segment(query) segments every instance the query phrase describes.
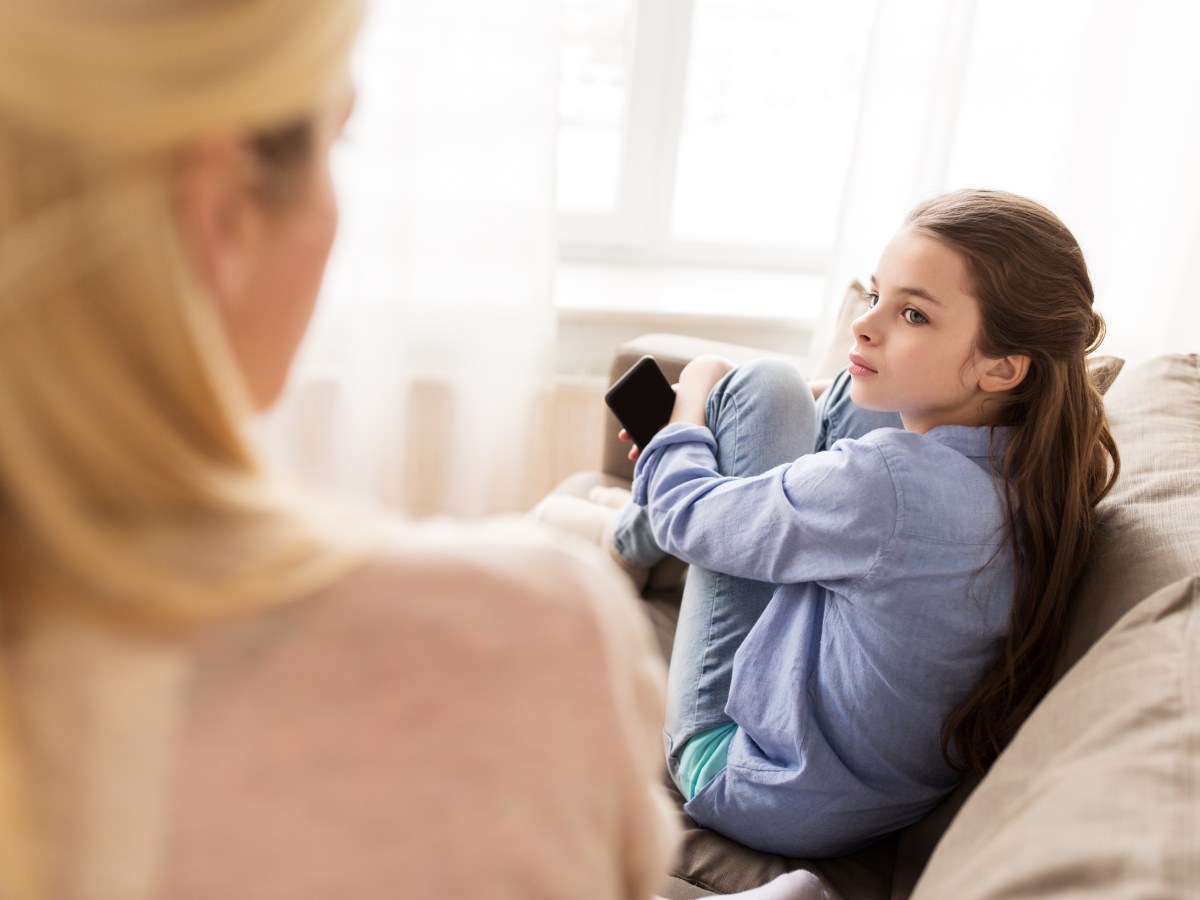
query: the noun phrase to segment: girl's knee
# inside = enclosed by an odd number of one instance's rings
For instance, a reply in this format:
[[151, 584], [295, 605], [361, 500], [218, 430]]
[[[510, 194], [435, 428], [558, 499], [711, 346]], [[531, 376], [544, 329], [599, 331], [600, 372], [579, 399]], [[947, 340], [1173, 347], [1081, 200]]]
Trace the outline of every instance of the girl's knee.
[[784, 397], [793, 397], [797, 394], [811, 398], [811, 391], [799, 370], [795, 365], [785, 360], [774, 358], [758, 358], [736, 366], [716, 388], [725, 392], [746, 390], [761, 398], [770, 395], [778, 395]]
[[791, 362], [773, 358], [756, 360], [737, 366], [710, 393], [705, 419], [717, 443], [716, 455], [718, 471], [723, 475], [746, 477], [759, 474], [812, 451], [816, 441], [817, 424], [814, 397], [803, 376]]

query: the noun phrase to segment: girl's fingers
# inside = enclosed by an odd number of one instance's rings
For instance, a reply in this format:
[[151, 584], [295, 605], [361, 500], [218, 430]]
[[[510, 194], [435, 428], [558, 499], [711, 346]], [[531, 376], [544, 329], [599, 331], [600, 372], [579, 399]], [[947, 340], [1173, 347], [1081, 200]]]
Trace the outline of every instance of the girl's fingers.
[[[636, 461], [640, 453], [640, 451], [637, 445], [633, 445], [627, 454], [629, 459], [632, 461]], [[618, 438], [622, 441], [631, 441], [632, 439], [626, 430], [623, 427], [618, 433]]]

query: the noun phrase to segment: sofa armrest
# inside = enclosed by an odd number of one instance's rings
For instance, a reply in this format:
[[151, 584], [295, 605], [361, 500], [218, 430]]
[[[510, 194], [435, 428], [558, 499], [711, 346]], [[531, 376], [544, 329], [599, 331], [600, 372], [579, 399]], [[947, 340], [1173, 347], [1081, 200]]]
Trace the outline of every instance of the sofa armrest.
[[[616, 347], [611, 364], [608, 383], [612, 384], [641, 357], [647, 355], [654, 356], [670, 381], [676, 382], [683, 368], [689, 361], [699, 356], [709, 354], [721, 356], [736, 364], [763, 357], [772, 357], [790, 360], [803, 370], [805, 361], [800, 357], [757, 348], [668, 333], [650, 333], [632, 339]], [[621, 425], [605, 406], [605, 420], [603, 458], [603, 472], [607, 475], [628, 481], [632, 479], [633, 464], [628, 458], [629, 445], [616, 437]]]

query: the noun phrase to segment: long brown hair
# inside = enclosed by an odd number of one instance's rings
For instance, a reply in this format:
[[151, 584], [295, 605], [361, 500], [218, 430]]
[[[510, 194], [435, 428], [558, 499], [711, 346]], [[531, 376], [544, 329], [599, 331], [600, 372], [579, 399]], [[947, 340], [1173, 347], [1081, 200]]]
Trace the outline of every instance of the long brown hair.
[[1119, 455], [1107, 423], [1101, 396], [1088, 375], [1086, 357], [1104, 338], [1104, 320], [1093, 309], [1094, 292], [1080, 246], [1065, 225], [1048, 209], [1029, 199], [1000, 191], [966, 190], [942, 195], [919, 205], [908, 217], [907, 226], [951, 246], [964, 257], [981, 314], [978, 350], [991, 358], [1017, 354], [1030, 357], [1029, 372], [996, 413], [995, 423], [1012, 429], [1002, 460], [1007, 529], [1018, 566], [1008, 632], [1001, 652], [968, 697], [946, 718], [942, 733], [943, 755], [955, 769], [982, 774], [1051, 686], [1054, 665], [1061, 648], [1071, 593], [1093, 544], [1095, 504], [1109, 491], [1119, 472]]

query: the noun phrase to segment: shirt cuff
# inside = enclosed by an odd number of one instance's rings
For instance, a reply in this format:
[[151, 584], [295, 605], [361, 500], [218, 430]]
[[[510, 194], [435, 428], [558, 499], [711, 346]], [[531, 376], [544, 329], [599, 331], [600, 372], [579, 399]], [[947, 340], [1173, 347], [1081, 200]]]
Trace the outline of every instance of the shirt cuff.
[[645, 507], [648, 503], [649, 480], [657, 469], [664, 449], [677, 444], [688, 443], [704, 443], [715, 453], [717, 446], [715, 438], [710, 430], [706, 427], [688, 423], [673, 423], [666, 426], [657, 433], [645, 448], [641, 448], [635, 466], [631, 499], [633, 503]]

